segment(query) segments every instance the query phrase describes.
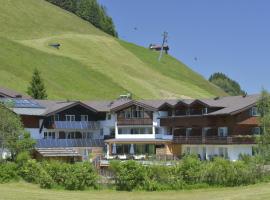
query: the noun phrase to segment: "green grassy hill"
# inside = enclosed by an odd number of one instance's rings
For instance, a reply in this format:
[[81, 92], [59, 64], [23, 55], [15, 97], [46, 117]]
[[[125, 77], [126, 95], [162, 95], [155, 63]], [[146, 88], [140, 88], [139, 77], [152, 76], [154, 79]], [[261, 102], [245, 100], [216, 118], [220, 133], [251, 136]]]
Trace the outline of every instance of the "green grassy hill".
[[[48, 93], [50, 99], [113, 99], [128, 91], [133, 93], [135, 98], [165, 98], [188, 97], [205, 97], [225, 95], [221, 90], [207, 81], [200, 75], [196, 73], [179, 61], [168, 55], [165, 56], [161, 63], [157, 62], [158, 52], [152, 52], [145, 48], [113, 38], [72, 14], [61, 9], [43, 0], [0, 0], [0, 86], [14, 89], [21, 92], [25, 93], [33, 71], [35, 67], [40, 70], [45, 81]], [[61, 46], [59, 50], [53, 48], [48, 45], [52, 43], [60, 43]]]

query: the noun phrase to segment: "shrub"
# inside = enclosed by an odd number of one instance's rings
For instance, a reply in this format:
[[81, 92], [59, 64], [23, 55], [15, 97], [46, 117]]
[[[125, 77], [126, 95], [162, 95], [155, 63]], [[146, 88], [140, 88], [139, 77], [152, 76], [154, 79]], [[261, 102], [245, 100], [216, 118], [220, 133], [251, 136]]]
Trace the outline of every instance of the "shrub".
[[0, 183], [4, 183], [9, 182], [13, 180], [18, 180], [19, 178], [19, 176], [17, 170], [17, 165], [14, 163], [9, 162], [5, 163], [0, 163]]
[[39, 164], [36, 160], [30, 159], [32, 160], [29, 160], [21, 167], [20, 174], [25, 181], [33, 183], [39, 183], [39, 179], [42, 169], [42, 167], [40, 163]]
[[233, 175], [233, 168], [231, 162], [227, 160], [220, 158], [215, 158], [212, 162], [208, 162], [206, 167], [204, 168], [206, 169], [205, 172], [204, 181], [210, 185], [215, 185], [228, 186], [230, 181], [228, 180], [231, 180]]
[[49, 189], [53, 187], [54, 183], [54, 182], [51, 176], [43, 169], [42, 169], [39, 176], [38, 181], [41, 188]]
[[203, 162], [199, 160], [198, 156], [194, 155], [189, 155], [184, 157], [179, 167], [180, 167], [179, 171], [185, 182], [189, 184], [194, 184], [200, 182], [203, 175]]
[[49, 174], [56, 184], [64, 186], [65, 179], [67, 179], [69, 175], [69, 166], [70, 164], [57, 161], [52, 161], [50, 162], [43, 162], [42, 165], [45, 171]]
[[20, 153], [16, 156], [16, 160], [15, 160], [19, 167], [22, 167], [27, 161], [31, 159], [29, 152], [25, 151]]
[[97, 176], [95, 171], [94, 170], [93, 166], [89, 163], [85, 162], [86, 163], [78, 163], [71, 165], [68, 166], [67, 175], [65, 178], [64, 183], [64, 187], [69, 190], [83, 190], [87, 187], [96, 187], [97, 180]]
[[135, 189], [143, 189], [144, 187], [145, 182], [146, 178], [146, 168], [134, 161], [126, 161], [128, 162], [120, 163], [114, 163], [112, 169], [114, 171], [115, 175], [115, 181], [116, 187], [118, 190], [122, 190], [131, 191]]

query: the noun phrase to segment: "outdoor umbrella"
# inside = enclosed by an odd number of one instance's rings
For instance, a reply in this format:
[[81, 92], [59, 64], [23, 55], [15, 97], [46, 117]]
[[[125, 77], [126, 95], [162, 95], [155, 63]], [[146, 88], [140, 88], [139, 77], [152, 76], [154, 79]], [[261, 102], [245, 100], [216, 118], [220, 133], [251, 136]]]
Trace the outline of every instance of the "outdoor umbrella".
[[112, 154], [116, 154], [117, 153], [116, 150], [116, 144], [114, 143], [113, 145]]
[[132, 156], [135, 152], [134, 151], [134, 146], [135, 145], [131, 144], [130, 149], [130, 153]]

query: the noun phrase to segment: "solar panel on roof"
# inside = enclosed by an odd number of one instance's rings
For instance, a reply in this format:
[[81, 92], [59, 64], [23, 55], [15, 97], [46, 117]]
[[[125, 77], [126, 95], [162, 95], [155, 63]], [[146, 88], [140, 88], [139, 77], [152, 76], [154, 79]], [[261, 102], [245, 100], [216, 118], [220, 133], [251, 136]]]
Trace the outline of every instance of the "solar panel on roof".
[[42, 106], [37, 102], [33, 100], [23, 99], [13, 99], [14, 107], [19, 108], [42, 108]]

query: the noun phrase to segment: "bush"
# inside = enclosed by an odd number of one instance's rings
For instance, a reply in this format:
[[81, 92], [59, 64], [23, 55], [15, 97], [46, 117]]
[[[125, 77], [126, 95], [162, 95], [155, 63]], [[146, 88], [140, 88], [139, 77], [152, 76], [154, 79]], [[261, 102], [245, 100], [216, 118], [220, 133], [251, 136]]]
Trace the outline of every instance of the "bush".
[[182, 162], [179, 167], [180, 167], [179, 171], [182, 176], [184, 181], [189, 184], [195, 184], [202, 181], [201, 180], [203, 175], [204, 169], [203, 162], [199, 160], [198, 156], [194, 155], [188, 155], [183, 158]]
[[143, 189], [144, 187], [145, 182], [146, 178], [146, 171], [145, 167], [138, 163], [134, 161], [126, 161], [128, 162], [120, 163], [114, 163], [112, 169], [114, 171], [115, 175], [115, 182], [117, 190], [122, 190], [131, 191], [135, 189]]
[[83, 190], [88, 187], [96, 187], [97, 180], [97, 176], [92, 165], [90, 163], [84, 162], [86, 163], [78, 163], [71, 165], [69, 165], [67, 169], [67, 173], [64, 182], [64, 187], [69, 190]]
[[20, 174], [25, 181], [33, 183], [39, 183], [39, 179], [42, 169], [42, 167], [40, 163], [39, 164], [36, 160], [30, 159], [32, 160], [29, 160], [21, 167]]
[[6, 163], [0, 163], [0, 183], [5, 183], [9, 182], [13, 180], [18, 180], [19, 178], [17, 167], [18, 166], [14, 163], [8, 162]]
[[179, 168], [177, 167], [159, 166], [153, 165], [155, 166], [150, 166], [146, 167], [147, 176], [145, 181], [144, 188], [144, 189], [148, 191], [153, 191], [168, 190], [175, 189], [173, 190], [183, 189], [186, 185], [181, 174], [179, 172]]
[[29, 160], [30, 160], [31, 157], [30, 156], [29, 152], [24, 151], [24, 152], [19, 153], [16, 157], [16, 160], [15, 160], [19, 167], [21, 167]]
[[69, 166], [70, 164], [57, 161], [52, 161], [50, 162], [43, 162], [42, 165], [45, 171], [49, 174], [56, 184], [63, 186], [66, 179], [68, 178], [69, 174]]
[[41, 188], [49, 189], [52, 188], [55, 183], [54, 182], [51, 176], [50, 176], [43, 168], [40, 173], [38, 181]]

